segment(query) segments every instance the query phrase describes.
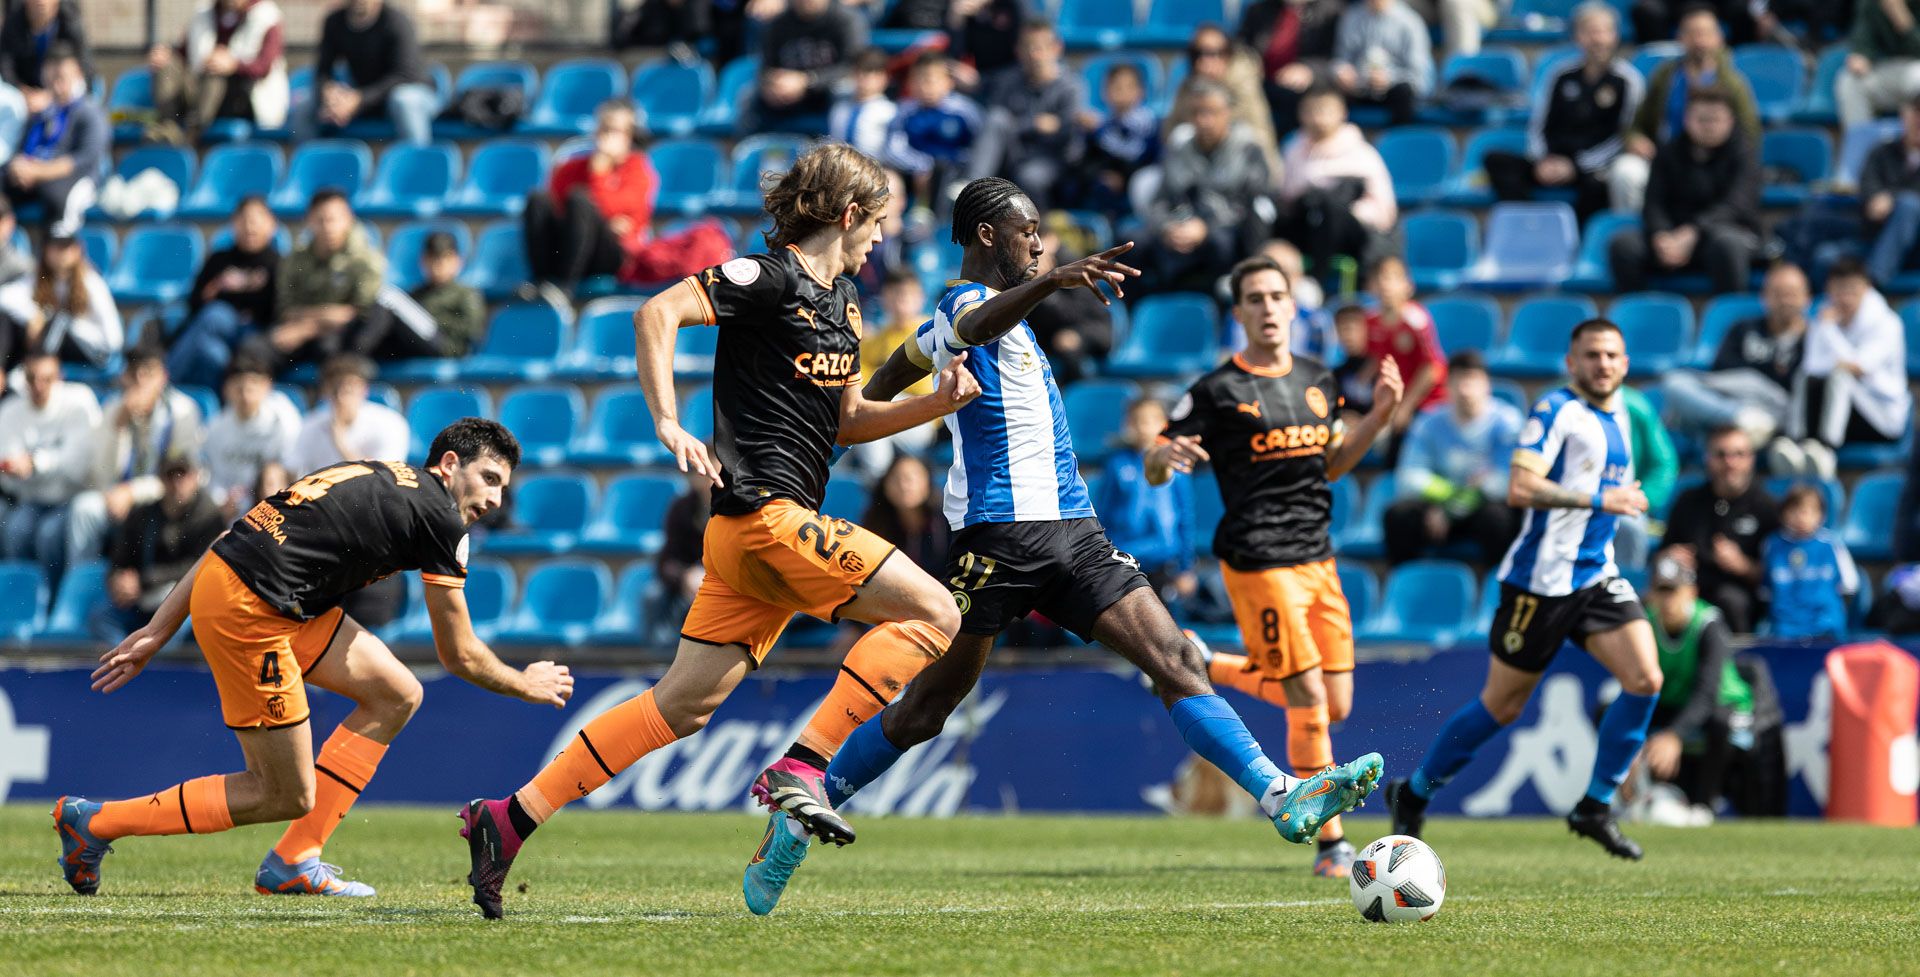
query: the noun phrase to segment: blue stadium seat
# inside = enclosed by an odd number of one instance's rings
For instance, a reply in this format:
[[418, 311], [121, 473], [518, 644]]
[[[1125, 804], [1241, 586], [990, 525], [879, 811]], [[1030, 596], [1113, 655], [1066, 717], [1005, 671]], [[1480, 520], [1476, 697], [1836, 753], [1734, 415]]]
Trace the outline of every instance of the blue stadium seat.
[[648, 555], [658, 551], [664, 539], [665, 516], [672, 503], [682, 493], [682, 479], [676, 475], [654, 474], [636, 474], [619, 477], [610, 483], [598, 509], [583, 535], [579, 549], [583, 552], [617, 556]]
[[1345, 477], [1329, 483], [1331, 503], [1328, 531], [1330, 539], [1339, 539], [1364, 506], [1364, 497], [1357, 478]]
[[1404, 126], [1387, 130], [1377, 141], [1376, 147], [1391, 175], [1396, 198], [1404, 205], [1418, 205], [1434, 202], [1442, 196], [1453, 173], [1457, 152], [1453, 138], [1447, 130], [1435, 127]]
[[804, 151], [808, 143], [802, 136], [769, 133], [750, 136], [737, 143], [731, 154], [730, 176], [725, 187], [715, 191], [710, 205], [712, 209], [728, 213], [759, 214], [763, 203], [761, 180], [766, 173], [786, 170]]
[[660, 187], [657, 199], [657, 209], [666, 214], [697, 215], [706, 211], [710, 199], [721, 186], [722, 162], [719, 150], [713, 143], [704, 140], [681, 139], [656, 142], [647, 149], [648, 156], [659, 175]]
[[1527, 145], [1527, 135], [1525, 129], [1489, 127], [1476, 131], [1468, 138], [1463, 151], [1459, 169], [1450, 181], [1441, 202], [1449, 206], [1479, 208], [1490, 206], [1495, 200], [1484, 167], [1485, 156], [1493, 152], [1509, 152], [1525, 154]]
[[1478, 225], [1470, 214], [1457, 211], [1428, 210], [1407, 214], [1402, 222], [1405, 239], [1405, 255], [1416, 289], [1446, 291], [1455, 288], [1479, 257]]
[[1383, 525], [1385, 512], [1392, 502], [1395, 493], [1394, 478], [1390, 471], [1374, 477], [1366, 489], [1365, 504], [1355, 516], [1347, 521], [1344, 533], [1333, 538], [1335, 549], [1342, 556], [1364, 559], [1377, 559], [1384, 556]]
[[1197, 27], [1209, 23], [1217, 25], [1230, 23], [1225, 11], [1223, 0], [1151, 0], [1144, 24], [1127, 31], [1124, 37], [1127, 46], [1157, 48], [1183, 47], [1187, 45]]
[[[1514, 0], [1511, 9], [1500, 21], [1498, 25], [1484, 34], [1483, 39], [1486, 43], [1550, 44], [1562, 42], [1567, 39], [1571, 13], [1578, 0]], [[1629, 26], [1624, 16], [1620, 27], [1625, 31]]]
[[441, 143], [428, 146], [394, 145], [383, 154], [370, 184], [360, 192], [354, 203], [356, 212], [368, 217], [430, 217], [442, 211], [451, 192], [459, 181], [461, 166], [458, 150], [453, 145]]
[[44, 609], [47, 605], [47, 583], [39, 566], [33, 563], [21, 561], [0, 562], [0, 640], [26, 641], [45, 624]]
[[[192, 151], [184, 147], [157, 145], [137, 147], [123, 157], [114, 169], [114, 173], [122, 179], [131, 179], [145, 170], [156, 170], [168, 178], [179, 190], [183, 199], [192, 186], [197, 161]], [[174, 211], [149, 206], [128, 218], [137, 221], [163, 220], [172, 216]], [[88, 218], [97, 220], [109, 218], [97, 204], [88, 211]]]
[[1765, 207], [1782, 207], [1798, 206], [1806, 202], [1817, 185], [1825, 182], [1831, 175], [1835, 150], [1830, 135], [1823, 129], [1769, 129], [1764, 133], [1761, 156], [1762, 167], [1792, 175], [1791, 182], [1777, 183], [1769, 181], [1763, 189], [1762, 202]]
[[561, 361], [561, 375], [575, 380], [593, 380], [630, 376], [634, 368], [634, 352], [633, 315], [643, 300], [635, 298], [615, 297], [594, 300], [582, 308], [578, 319], [576, 344]]
[[410, 291], [422, 283], [423, 277], [420, 261], [426, 238], [434, 232], [445, 232], [452, 235], [463, 258], [471, 258], [473, 251], [472, 236], [465, 221], [445, 219], [412, 222], [399, 226], [389, 237], [386, 245], [387, 281], [404, 290]]
[[712, 98], [701, 111], [698, 130], [701, 134], [719, 136], [732, 136], [745, 101], [749, 96], [760, 67], [757, 58], [745, 56], [732, 60], [721, 69]]
[[1723, 338], [1735, 323], [1764, 316], [1764, 307], [1758, 295], [1749, 293], [1717, 295], [1708, 302], [1702, 314], [1700, 332], [1692, 353], [1689, 365], [1697, 369], [1708, 369], [1713, 361]]
[[1801, 104], [1807, 84], [1806, 72], [1799, 52], [1781, 45], [1767, 44], [1748, 44], [1737, 47], [1733, 53], [1734, 68], [1746, 77], [1752, 90], [1761, 116], [1767, 122], [1784, 121]]
[[1904, 328], [1904, 339], [1907, 361], [1907, 371], [1910, 376], [1920, 375], [1920, 299], [1912, 299], [1901, 305], [1899, 309]]
[[1642, 44], [1632, 53], [1631, 64], [1650, 84], [1655, 71], [1668, 62], [1680, 57], [1682, 50], [1677, 41], [1659, 41]]
[[829, 479], [820, 509], [821, 515], [856, 522], [862, 519], [869, 500], [868, 492], [861, 483], [849, 477]]
[[529, 576], [513, 618], [497, 633], [496, 642], [509, 645], [549, 645], [578, 646], [589, 637], [612, 588], [610, 574], [605, 565], [596, 560], [563, 560], [540, 564]]
[[[106, 113], [110, 119], [119, 114], [138, 118], [151, 117], [155, 107], [150, 69], [142, 66], [125, 70], [116, 77], [106, 103]], [[145, 123], [130, 119], [113, 124], [112, 136], [115, 142], [126, 143], [138, 142], [145, 137]]]
[[594, 127], [594, 113], [600, 104], [626, 94], [627, 75], [617, 62], [601, 59], [574, 59], [557, 63], [547, 70], [539, 92], [527, 115], [516, 127], [518, 132], [531, 135], [568, 136], [590, 134]]
[[[484, 640], [491, 640], [507, 617], [517, 588], [516, 577], [510, 566], [503, 561], [491, 559], [475, 559], [470, 562], [463, 592], [475, 633]], [[391, 640], [398, 643], [425, 644], [432, 642], [432, 630], [424, 601], [409, 601], [409, 612], [394, 627]]]
[[534, 140], [500, 139], [487, 141], [473, 155], [464, 180], [446, 199], [445, 213], [466, 217], [515, 216], [523, 209], [526, 194], [531, 190], [544, 188], [548, 177], [550, 154], [545, 144]]
[[1463, 77], [1476, 77], [1488, 83], [1496, 92], [1519, 93], [1527, 88], [1529, 75], [1525, 56], [1516, 48], [1501, 46], [1486, 46], [1475, 54], [1454, 53], [1447, 56], [1441, 70], [1440, 83], [1443, 87]]
[[251, 195], [267, 196], [279, 184], [285, 164], [282, 152], [278, 146], [261, 143], [237, 143], [214, 147], [204, 157], [197, 182], [182, 198], [178, 213], [185, 218], [221, 220], [229, 217], [243, 197]]
[[677, 378], [705, 380], [711, 378], [717, 349], [718, 329], [706, 327], [681, 330], [675, 345], [674, 371]]
[[1191, 496], [1193, 507], [1190, 542], [1196, 554], [1209, 554], [1217, 527], [1225, 514], [1224, 503], [1219, 492], [1217, 477], [1210, 467], [1196, 470], [1191, 476]]
[[[1482, 577], [1474, 620], [1474, 628], [1477, 632], [1490, 634], [1493, 629], [1501, 594], [1496, 567]], [[1636, 593], [1644, 594], [1643, 590], [1636, 589]]]
[[137, 226], [129, 232], [119, 256], [106, 278], [108, 287], [121, 303], [166, 303], [185, 296], [203, 260], [204, 244], [200, 230], [184, 223]]
[[1111, 0], [1059, 0], [1057, 26], [1061, 37], [1068, 48], [1076, 50], [1115, 50], [1124, 46], [1138, 25], [1137, 12], [1132, 3], [1115, 5]]
[[219, 394], [210, 388], [198, 385], [180, 384], [175, 387], [194, 402], [200, 412], [203, 426], [220, 412], [221, 400]]
[[484, 382], [543, 381], [552, 375], [556, 362], [569, 342], [569, 324], [564, 314], [545, 302], [517, 302], [497, 309], [490, 320], [486, 335], [475, 352], [463, 360], [446, 362], [456, 367], [461, 380]]
[[286, 176], [268, 198], [273, 211], [285, 219], [305, 215], [312, 195], [322, 188], [338, 189], [350, 198], [357, 195], [373, 168], [372, 154], [366, 143], [355, 140], [313, 140], [300, 145], [289, 160]]
[[[95, 269], [104, 271], [112, 268], [117, 257], [119, 240], [112, 227], [95, 224], [88, 224], [78, 229], [76, 236], [83, 248], [88, 261]], [[30, 250], [22, 253], [32, 254]]]
[[1691, 302], [1681, 296], [1665, 293], [1645, 292], [1620, 296], [1610, 304], [1607, 314], [1621, 329], [1634, 370], [1643, 376], [1654, 376], [1682, 366], [1693, 339], [1694, 319]]
[[[714, 437], [714, 419], [713, 404], [710, 387], [701, 386], [685, 390], [680, 399], [680, 419], [683, 429], [702, 441], [710, 444]], [[941, 464], [951, 463], [951, 453]], [[936, 444], [935, 452], [940, 450]]]
[[1140, 70], [1147, 101], [1150, 105], [1163, 90], [1164, 74], [1159, 60], [1143, 52], [1117, 52], [1090, 57], [1084, 64], [1081, 72], [1089, 109], [1105, 116], [1108, 111], [1104, 98], [1104, 84], [1107, 73], [1117, 63], [1131, 63]]
[[426, 389], [416, 394], [406, 408], [405, 415], [413, 437], [413, 448], [410, 454], [414, 457], [424, 457], [430, 440], [452, 422], [468, 416], [493, 417], [492, 400], [484, 389], [437, 386]]
[[1526, 378], [1554, 378], [1563, 374], [1566, 351], [1573, 326], [1597, 314], [1593, 302], [1583, 297], [1574, 296], [1544, 295], [1524, 299], [1514, 311], [1505, 343], [1489, 358], [1489, 367], [1497, 374]]
[[1073, 452], [1082, 464], [1099, 463], [1114, 447], [1114, 442], [1122, 427], [1127, 404], [1140, 395], [1139, 389], [1132, 381], [1113, 379], [1088, 379], [1068, 386], [1063, 392], [1063, 403], [1072, 439]]
[[1441, 349], [1449, 355], [1467, 349], [1479, 350], [1484, 356], [1495, 349], [1498, 343], [1500, 313], [1498, 305], [1491, 298], [1467, 293], [1455, 293], [1427, 300], [1423, 303], [1433, 319]]
[[[475, 88], [510, 88], [519, 90], [529, 104], [533, 102], [539, 83], [538, 73], [532, 65], [522, 61], [492, 61], [473, 63], [462, 69], [453, 85], [453, 94], [459, 94]], [[485, 135], [499, 135], [496, 131]]]
[[88, 619], [94, 609], [106, 601], [106, 586], [107, 564], [100, 560], [92, 560], [67, 569], [62, 578], [50, 612], [43, 625], [33, 635], [34, 641], [71, 642], [89, 642], [94, 640], [88, 625]]
[[1849, 49], [1843, 42], [1829, 46], [1822, 52], [1816, 64], [1812, 81], [1801, 102], [1791, 114], [1792, 121], [1802, 124], [1822, 126], [1832, 126], [1838, 122], [1834, 91], [1834, 83], [1844, 66]]
[[615, 582], [613, 597], [593, 626], [589, 642], [600, 646], [629, 647], [642, 642], [647, 632], [646, 610], [655, 580], [654, 564], [647, 561], [633, 561], [621, 572]]
[[555, 471], [529, 475], [515, 481], [511, 489], [511, 528], [490, 533], [483, 548], [489, 555], [558, 556], [571, 551], [584, 531], [597, 500], [596, 483], [582, 472]]
[[[1843, 517], [1846, 513], [1846, 493], [1842, 485], [1836, 480], [1802, 478], [1794, 476], [1774, 476], [1766, 479], [1764, 483], [1765, 490], [1777, 501], [1783, 499], [1786, 493], [1798, 483], [1810, 483], [1818, 489], [1824, 501], [1826, 513], [1824, 525], [1829, 528], [1841, 525]], [[1881, 524], [1879, 532], [1888, 536], [1890, 542], [1892, 522]]]
[[1491, 392], [1494, 399], [1510, 405], [1524, 416], [1531, 410], [1526, 388], [1520, 382], [1506, 378], [1494, 378], [1491, 382]]
[[1211, 298], [1197, 293], [1166, 293], [1142, 299], [1133, 308], [1131, 333], [1109, 360], [1108, 372], [1121, 376], [1147, 377], [1174, 376], [1201, 371], [1212, 367], [1217, 356], [1217, 338], [1220, 334], [1217, 311]]
[[1857, 442], [1843, 445], [1838, 453], [1837, 464], [1839, 469], [1847, 471], [1861, 471], [1906, 464], [1911, 457], [1914, 447], [1915, 433], [1911, 420], [1899, 440], [1892, 443], [1867, 443]]
[[657, 136], [690, 136], [698, 124], [700, 112], [712, 96], [715, 84], [713, 71], [705, 61], [685, 64], [669, 59], [660, 59], [640, 65], [632, 75], [630, 90], [646, 130]]
[[1357, 631], [1368, 627], [1379, 604], [1380, 594], [1380, 585], [1372, 570], [1363, 565], [1341, 564], [1337, 569], [1341, 590], [1349, 605], [1351, 626]]
[[1893, 558], [1893, 529], [1897, 520], [1897, 505], [1905, 483], [1905, 472], [1896, 470], [1870, 473], [1856, 481], [1841, 527], [1841, 538], [1857, 560], [1889, 560]]
[[1415, 560], [1393, 568], [1388, 574], [1379, 610], [1366, 630], [1357, 632], [1358, 636], [1368, 640], [1447, 645], [1474, 632], [1477, 586], [1473, 574], [1465, 565], [1451, 561]]
[[1558, 202], [1540, 203], [1502, 202], [1494, 205], [1489, 216], [1482, 257], [1467, 276], [1467, 281], [1485, 288], [1514, 290], [1558, 285], [1570, 276], [1579, 240], [1578, 222], [1570, 205]]
[[597, 395], [585, 426], [569, 447], [567, 460], [576, 465], [643, 466], [669, 461], [664, 448], [659, 444], [652, 417], [642, 392], [636, 383], [604, 386]]
[[568, 447], [580, 429], [580, 422], [586, 414], [585, 400], [577, 386], [520, 386], [507, 394], [499, 405], [498, 420], [515, 434], [522, 447], [524, 461], [534, 466], [555, 466], [566, 460]]
[[1581, 240], [1579, 252], [1572, 274], [1561, 286], [1567, 290], [1592, 293], [1606, 293], [1613, 291], [1613, 280], [1610, 262], [1610, 242], [1618, 232], [1629, 229], [1637, 231], [1641, 228], [1641, 217], [1636, 214], [1624, 214], [1608, 211], [1593, 216], [1588, 223]]
[[517, 222], [503, 221], [490, 225], [482, 231], [462, 275], [463, 281], [483, 293], [489, 300], [500, 301], [513, 294], [519, 286], [528, 282], [531, 276], [525, 252], [521, 228]]

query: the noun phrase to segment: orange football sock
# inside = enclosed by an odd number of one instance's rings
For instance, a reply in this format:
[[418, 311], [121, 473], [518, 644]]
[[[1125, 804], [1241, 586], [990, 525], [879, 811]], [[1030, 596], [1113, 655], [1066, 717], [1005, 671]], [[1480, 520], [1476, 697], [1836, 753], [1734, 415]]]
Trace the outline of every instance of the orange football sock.
[[[1334, 762], [1329, 729], [1329, 711], [1325, 704], [1314, 706], [1287, 707], [1289, 731], [1288, 754], [1290, 763], [1294, 766], [1296, 775], [1304, 779], [1315, 775]], [[1318, 835], [1322, 841], [1333, 841], [1344, 837], [1344, 830], [1338, 817], [1327, 820]]]
[[920, 620], [880, 624], [869, 631], [849, 651], [834, 685], [797, 740], [798, 744], [829, 761], [857, 726], [878, 714], [923, 668], [946, 653], [952, 641], [940, 630]]
[[626, 701], [589, 721], [570, 744], [516, 794], [525, 810], [538, 823], [543, 823], [559, 808], [597, 789], [643, 756], [678, 739], [668, 725], [656, 703], [652, 689]]
[[1248, 668], [1248, 658], [1215, 652], [1208, 667], [1209, 679], [1213, 685], [1231, 688], [1270, 704], [1284, 706], [1286, 701], [1283, 686], [1279, 680], [1267, 678], [1263, 671]]
[[388, 746], [341, 726], [334, 731], [323, 746], [315, 763], [316, 801], [308, 814], [290, 824], [273, 851], [289, 865], [318, 856], [332, 833], [369, 782]]
[[189, 833], [205, 834], [226, 831], [234, 826], [227, 802], [225, 775], [213, 775], [185, 782], [139, 798], [107, 802], [91, 820], [88, 828], [103, 840], [131, 836], [171, 835]]

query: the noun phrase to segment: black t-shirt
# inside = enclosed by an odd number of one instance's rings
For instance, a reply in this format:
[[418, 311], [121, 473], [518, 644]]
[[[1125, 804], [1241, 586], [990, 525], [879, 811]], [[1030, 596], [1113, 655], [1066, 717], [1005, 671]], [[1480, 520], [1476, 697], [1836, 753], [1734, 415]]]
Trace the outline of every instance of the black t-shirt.
[[338, 605], [346, 595], [397, 572], [418, 569], [426, 583], [461, 588], [466, 578], [467, 528], [447, 489], [436, 474], [393, 461], [359, 461], [334, 464], [304, 477], [282, 492], [260, 502], [238, 520], [212, 548], [256, 594], [291, 618], [307, 621]]
[[[255, 325], [264, 327], [275, 322], [275, 281], [280, 255], [270, 246], [262, 251], [250, 253], [234, 248], [223, 249], [209, 256], [196, 276], [188, 297], [190, 311], [197, 312], [210, 301], [220, 301], [229, 304]], [[230, 270], [237, 271], [244, 280], [207, 298], [204, 294], [208, 285], [226, 274]]]
[[1755, 481], [1743, 495], [1725, 500], [1714, 494], [1711, 485], [1702, 484], [1682, 492], [1675, 501], [1667, 522], [1668, 530], [1661, 546], [1687, 544], [1694, 548], [1701, 591], [1706, 592], [1730, 582], [1749, 589], [1757, 589], [1757, 582], [1728, 577], [1712, 558], [1712, 539], [1719, 534], [1733, 540], [1750, 559], [1758, 560], [1765, 540], [1779, 528], [1779, 506], [1771, 495]]
[[861, 319], [856, 286], [846, 275], [823, 283], [798, 251], [790, 247], [773, 254], [755, 254], [728, 261], [686, 279], [700, 296], [709, 322], [719, 327], [713, 386], [716, 454], [722, 467], [724, 487], [714, 489], [712, 511], [719, 516], [745, 514], [781, 497], [818, 511], [822, 501], [838, 431], [843, 390], [858, 378]]
[[1775, 336], [1768, 328], [1764, 317], [1736, 323], [1722, 339], [1712, 365], [1714, 371], [1742, 369], [1752, 369], [1758, 371], [1785, 389], [1791, 389], [1794, 376], [1798, 373], [1804, 349], [1805, 330], [1782, 337]]
[[1331, 372], [1317, 360], [1295, 356], [1288, 370], [1274, 371], [1250, 367], [1238, 356], [1199, 379], [1174, 409], [1164, 437], [1198, 436], [1211, 458], [1226, 512], [1214, 535], [1213, 553], [1236, 570], [1249, 571], [1319, 562], [1333, 556], [1329, 533], [1332, 500], [1327, 478], [1326, 453], [1341, 440], [1338, 412], [1343, 404]]

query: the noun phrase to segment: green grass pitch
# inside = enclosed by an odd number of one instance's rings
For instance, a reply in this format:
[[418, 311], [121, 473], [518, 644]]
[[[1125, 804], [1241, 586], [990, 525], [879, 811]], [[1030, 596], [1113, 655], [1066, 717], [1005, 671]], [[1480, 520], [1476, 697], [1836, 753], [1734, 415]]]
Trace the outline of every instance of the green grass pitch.
[[[739, 902], [740, 871], [765, 822], [743, 816], [567, 811], [535, 837], [510, 878], [506, 921], [486, 924], [467, 900], [465, 847], [449, 810], [368, 807], [349, 815], [326, 856], [381, 891], [372, 901], [260, 897], [251, 891], [251, 873], [279, 830], [264, 825], [210, 837], [124, 839], [105, 863], [101, 896], [74, 897], [56, 873], [57, 842], [43, 807], [0, 807], [0, 974], [171, 977], [238, 974], [695, 975], [1198, 975], [1585, 975], [1914, 974], [1920, 971], [1920, 838], [1913, 832], [1801, 822], [1733, 824], [1694, 830], [1637, 828], [1649, 858], [1637, 865], [1612, 860], [1553, 821], [1437, 821], [1428, 837], [1449, 869], [1448, 901], [1431, 923], [1395, 926], [1364, 923], [1351, 906], [1345, 882], [1311, 877], [1307, 849], [1285, 845], [1262, 822], [1189, 819], [978, 817], [955, 820], [868, 819], [856, 846], [813, 853], [777, 915], [757, 920]], [[1385, 832], [1379, 819], [1357, 819], [1349, 828], [1359, 842]]]

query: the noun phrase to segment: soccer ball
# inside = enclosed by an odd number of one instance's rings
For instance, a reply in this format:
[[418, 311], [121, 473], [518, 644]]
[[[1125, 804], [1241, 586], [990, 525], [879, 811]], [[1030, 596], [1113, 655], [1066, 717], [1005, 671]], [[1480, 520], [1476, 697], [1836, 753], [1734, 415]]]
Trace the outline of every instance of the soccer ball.
[[1428, 920], [1438, 911], [1444, 899], [1446, 886], [1445, 870], [1435, 852], [1421, 840], [1401, 835], [1390, 835], [1370, 843], [1357, 855], [1350, 876], [1350, 891], [1354, 905], [1369, 922], [1406, 922]]

